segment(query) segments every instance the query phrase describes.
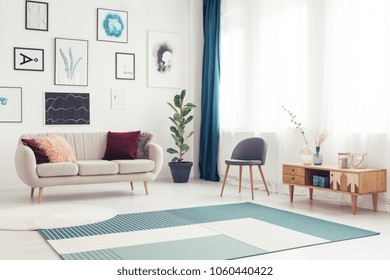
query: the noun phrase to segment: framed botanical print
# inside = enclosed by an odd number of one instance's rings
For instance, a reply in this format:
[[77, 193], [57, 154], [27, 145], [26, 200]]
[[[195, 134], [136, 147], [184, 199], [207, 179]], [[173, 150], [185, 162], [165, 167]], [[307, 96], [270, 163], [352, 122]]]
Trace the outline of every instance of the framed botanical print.
[[59, 38], [55, 38], [55, 85], [63, 85], [86, 86], [88, 85], [88, 41], [86, 40], [69, 39]]

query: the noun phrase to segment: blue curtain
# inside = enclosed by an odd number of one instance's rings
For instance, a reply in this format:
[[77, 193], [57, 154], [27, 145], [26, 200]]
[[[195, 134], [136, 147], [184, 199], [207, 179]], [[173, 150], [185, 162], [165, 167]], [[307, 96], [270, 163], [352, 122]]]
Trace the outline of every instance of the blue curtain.
[[217, 170], [219, 141], [219, 92], [220, 70], [220, 56], [219, 52], [220, 46], [220, 10], [221, 0], [203, 0], [203, 21], [204, 43], [203, 65], [202, 82], [201, 115], [200, 142], [200, 153], [199, 158], [200, 178], [213, 181], [219, 181], [218, 168]]

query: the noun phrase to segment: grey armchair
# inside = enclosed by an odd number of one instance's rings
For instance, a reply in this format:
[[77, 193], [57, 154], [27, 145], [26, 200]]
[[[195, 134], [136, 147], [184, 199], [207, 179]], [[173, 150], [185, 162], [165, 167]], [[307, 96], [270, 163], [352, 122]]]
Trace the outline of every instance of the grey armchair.
[[226, 182], [230, 166], [232, 165], [239, 166], [239, 193], [241, 193], [242, 169], [243, 166], [249, 166], [252, 197], [252, 201], [254, 198], [254, 190], [253, 175], [252, 166], [257, 166], [259, 170], [268, 195], [269, 195], [269, 191], [266, 182], [261, 166], [265, 164], [267, 152], [267, 142], [263, 138], [259, 137], [252, 137], [243, 140], [238, 143], [235, 147], [232, 153], [231, 159], [225, 160], [226, 166], [226, 170], [224, 176], [221, 192], [220, 196], [222, 197]]

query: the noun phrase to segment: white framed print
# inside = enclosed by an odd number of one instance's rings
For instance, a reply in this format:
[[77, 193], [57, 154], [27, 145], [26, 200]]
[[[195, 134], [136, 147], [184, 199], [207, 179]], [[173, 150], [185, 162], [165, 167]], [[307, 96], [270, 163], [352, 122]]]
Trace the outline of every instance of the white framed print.
[[88, 85], [88, 41], [86, 40], [69, 39], [61, 38], [55, 38], [55, 85], [63, 85], [86, 86]]
[[156, 87], [179, 88], [181, 87], [181, 37], [179, 34], [160, 32], [148, 31], [148, 87]]
[[0, 123], [22, 123], [22, 87], [6, 87], [0, 86]]
[[14, 50], [14, 70], [38, 71], [44, 71], [44, 49], [22, 48], [15, 47]]
[[26, 1], [25, 6], [25, 29], [29, 30], [44, 31], [48, 31], [49, 23], [49, 4], [46, 2], [30, 1]]
[[115, 61], [116, 71], [115, 70], [116, 79], [134, 80], [135, 78], [135, 54], [129, 53], [116, 53]]
[[105, 41], [123, 43], [128, 43], [128, 11], [122, 11], [99, 8], [97, 10], [97, 41]]

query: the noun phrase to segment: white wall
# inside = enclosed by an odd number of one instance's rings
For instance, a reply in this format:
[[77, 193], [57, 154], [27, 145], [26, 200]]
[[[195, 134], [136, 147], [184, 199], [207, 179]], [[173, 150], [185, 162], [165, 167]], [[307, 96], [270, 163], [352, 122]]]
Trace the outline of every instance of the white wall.
[[[181, 88], [187, 88], [187, 101], [199, 102], [201, 93], [202, 37], [202, 1], [198, 0], [116, 0], [112, 1], [94, 0], [85, 1], [75, 0], [45, 0], [49, 5], [49, 32], [25, 30], [25, 0], [0, 0], [0, 86], [23, 87], [23, 123], [0, 123], [0, 186], [21, 184], [16, 174], [14, 166], [14, 154], [18, 138], [22, 133], [39, 132], [118, 131], [138, 130], [149, 131], [155, 134], [153, 141], [160, 144], [164, 151], [173, 144], [169, 131], [171, 110], [166, 103], [172, 99], [173, 95], [179, 93], [181, 89], [163, 88], [151, 88], [147, 86], [147, 31], [156, 31], [176, 33], [181, 34], [182, 42]], [[89, 40], [89, 78], [87, 87], [54, 85], [54, 41], [55, 37]], [[89, 92], [91, 100], [91, 126], [82, 126], [49, 127], [43, 125], [43, 95], [45, 91], [62, 92]], [[97, 8], [115, 9], [128, 11], [128, 44], [96, 41], [96, 20]], [[13, 47], [36, 48], [45, 50], [45, 72], [21, 71], [13, 70]], [[115, 80], [115, 52], [135, 53], [135, 80]], [[126, 110], [111, 110], [111, 89], [126, 89]], [[198, 145], [190, 152], [185, 160], [195, 160], [193, 173], [197, 174], [197, 161]], [[171, 156], [165, 152], [165, 162], [160, 177], [170, 177], [167, 163]], [[195, 128], [200, 121], [200, 105], [195, 112], [198, 122], [194, 122]], [[195, 143], [198, 135], [193, 138]]]

